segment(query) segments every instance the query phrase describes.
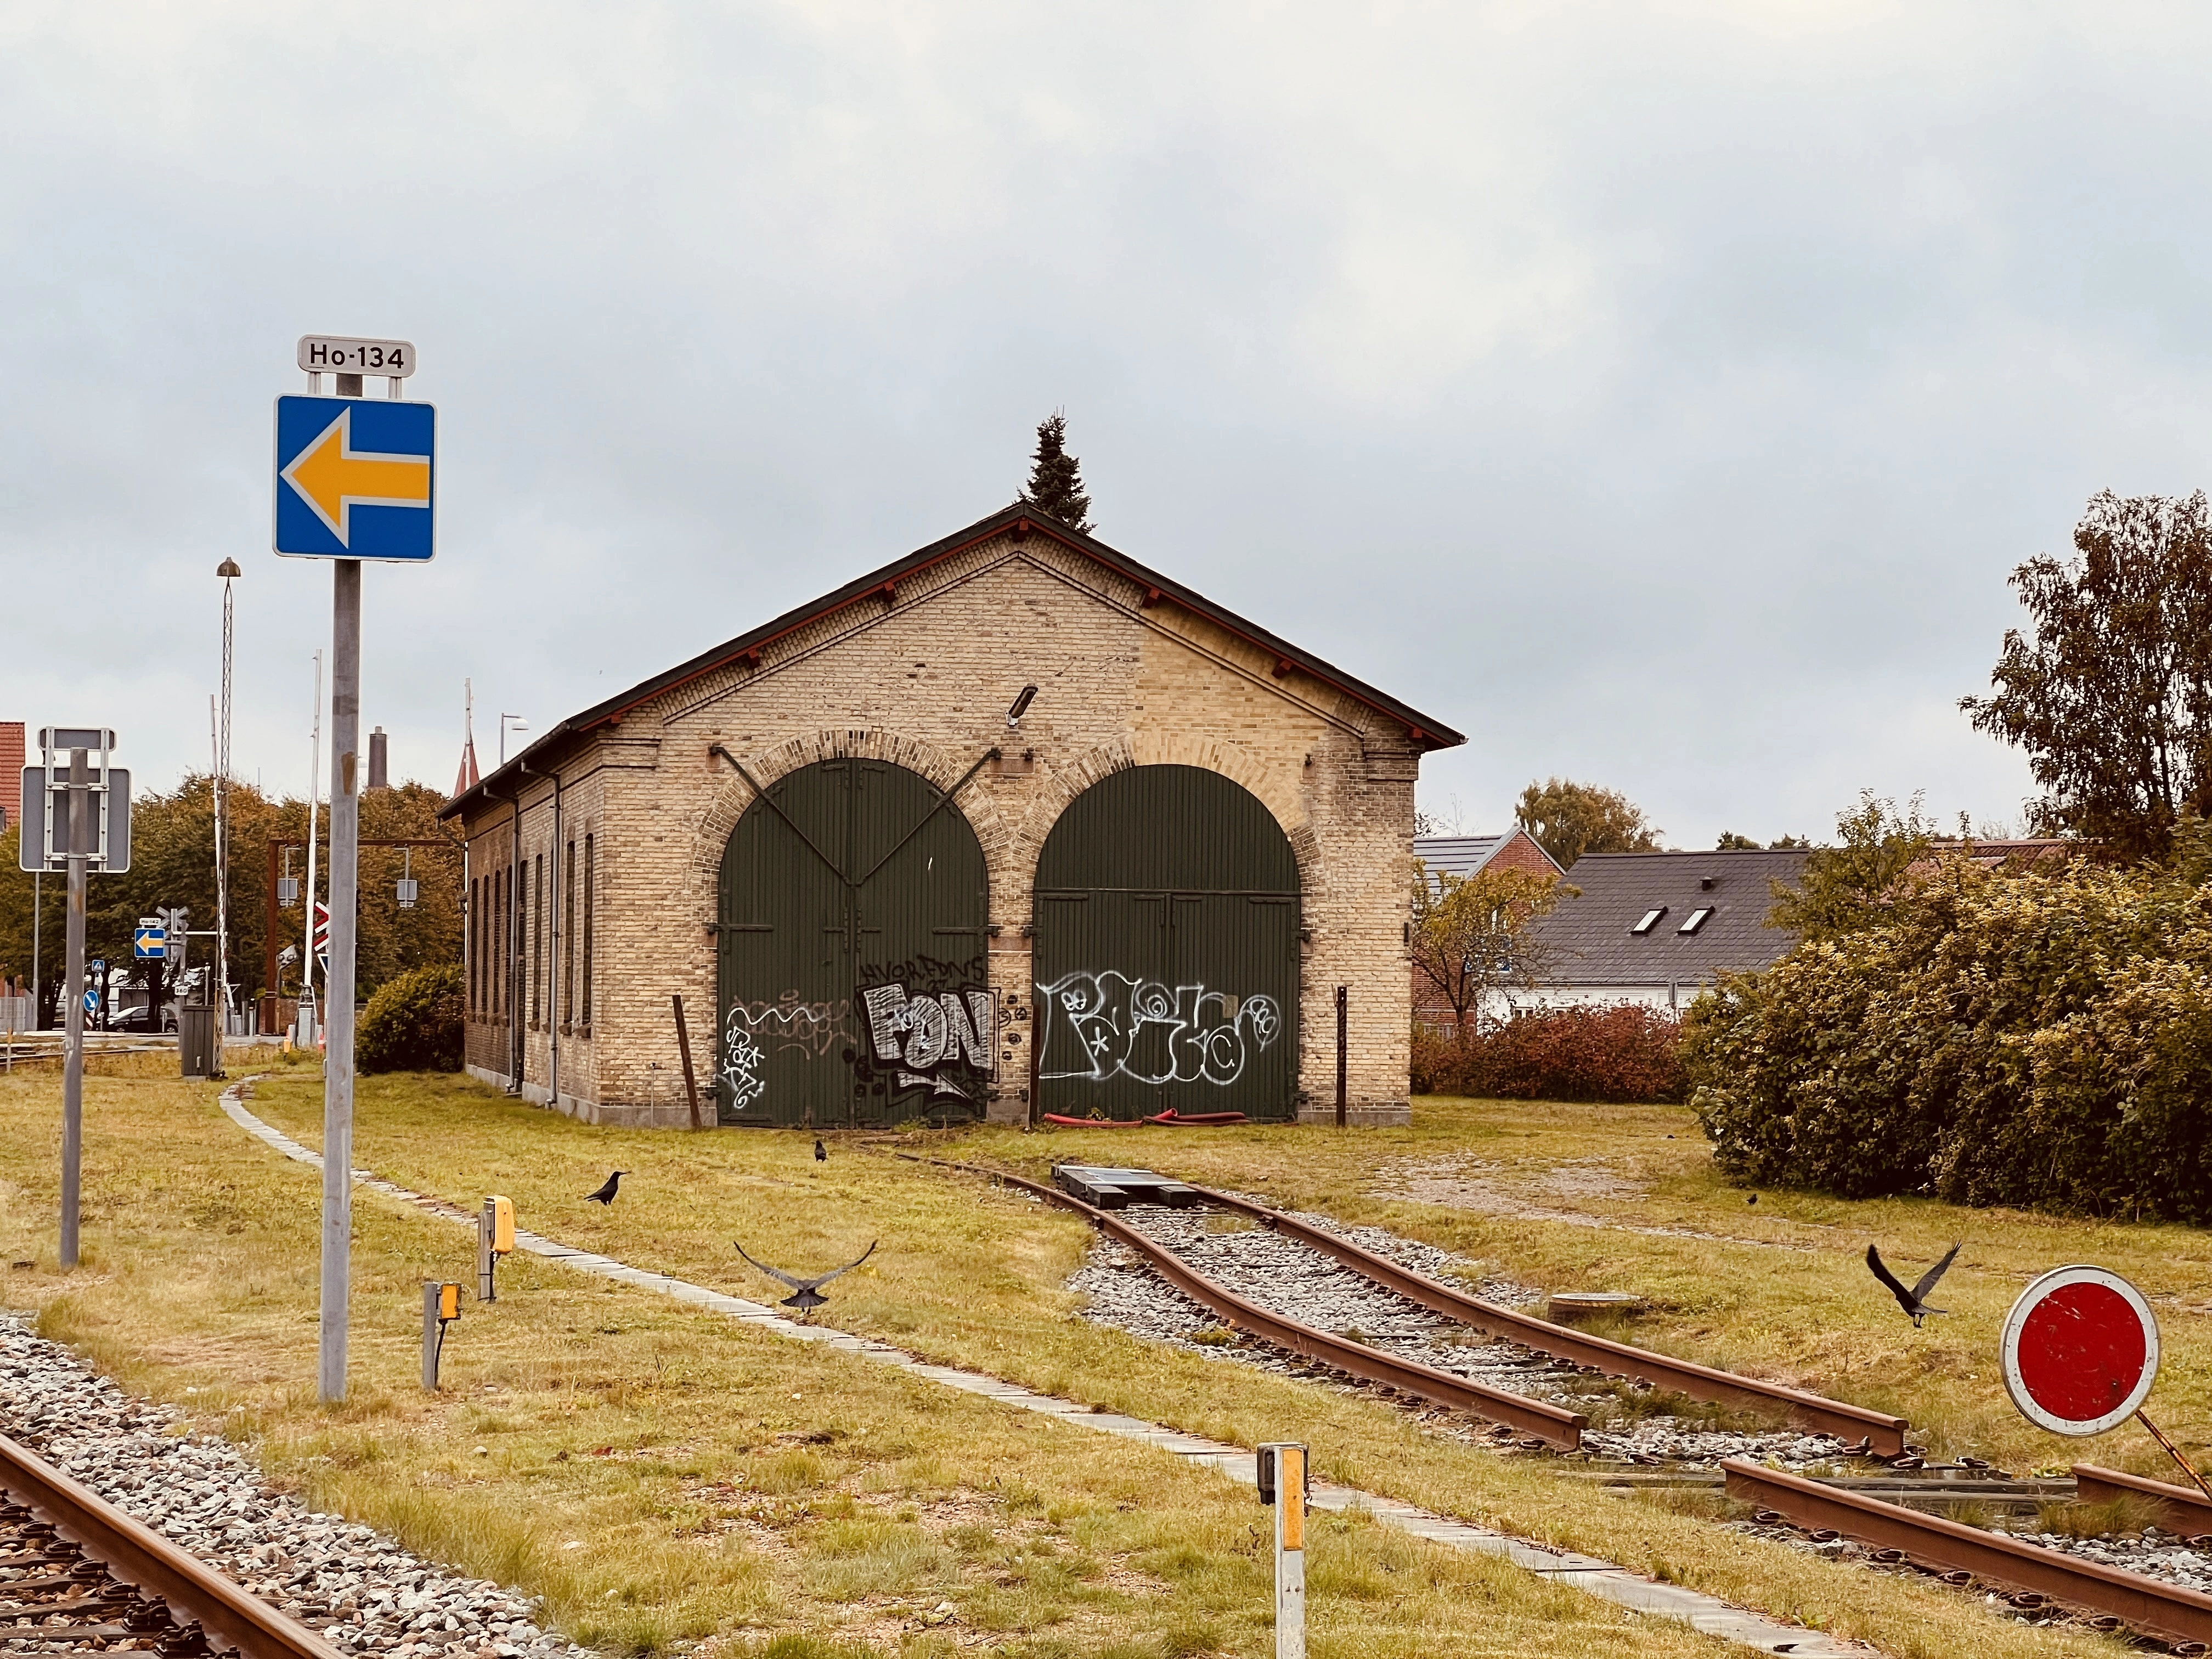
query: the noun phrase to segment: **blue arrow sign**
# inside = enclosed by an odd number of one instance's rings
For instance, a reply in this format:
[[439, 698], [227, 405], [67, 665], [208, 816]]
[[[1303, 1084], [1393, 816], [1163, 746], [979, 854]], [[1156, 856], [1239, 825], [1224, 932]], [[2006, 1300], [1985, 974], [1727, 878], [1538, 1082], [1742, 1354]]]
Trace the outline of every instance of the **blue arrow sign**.
[[275, 551], [281, 555], [421, 562], [434, 556], [435, 408], [430, 404], [391, 400], [287, 396], [276, 400]]
[[133, 946], [135, 957], [141, 958], [165, 957], [167, 954], [166, 929], [157, 927], [140, 927], [134, 931]]
[[97, 990], [88, 989], [83, 994], [83, 1007], [85, 1014], [88, 1017], [97, 1017], [100, 1007], [100, 998]]

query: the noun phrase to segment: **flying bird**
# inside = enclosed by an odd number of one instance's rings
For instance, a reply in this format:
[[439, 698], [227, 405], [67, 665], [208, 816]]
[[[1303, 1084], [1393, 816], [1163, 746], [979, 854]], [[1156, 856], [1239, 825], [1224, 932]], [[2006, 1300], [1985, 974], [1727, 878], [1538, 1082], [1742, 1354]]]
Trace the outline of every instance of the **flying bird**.
[[877, 1243], [873, 1241], [860, 1258], [820, 1275], [803, 1279], [759, 1261], [744, 1251], [741, 1244], [732, 1242], [740, 1257], [765, 1275], [793, 1290], [795, 1294], [781, 1301], [781, 1305], [805, 1310], [824, 1304], [828, 1299], [817, 1293], [819, 1286], [862, 1264], [872, 1252]]
[[1866, 1264], [1881, 1283], [1887, 1286], [1917, 1328], [1927, 1314], [1947, 1314], [1948, 1310], [1926, 1305], [1923, 1298], [1933, 1290], [1959, 1253], [1962, 1243], [1956, 1243], [1909, 1291], [1884, 1264], [1875, 1247], [1870, 1243], [1866, 1253]]
[[586, 1196], [585, 1201], [595, 1201], [605, 1206], [611, 1206], [617, 1193], [619, 1182], [623, 1176], [630, 1172], [617, 1170], [611, 1174], [605, 1183], [598, 1189]]
[[814, 1141], [813, 1155], [816, 1161], [820, 1162], [827, 1161], [826, 1150], [822, 1140], [818, 1138]]

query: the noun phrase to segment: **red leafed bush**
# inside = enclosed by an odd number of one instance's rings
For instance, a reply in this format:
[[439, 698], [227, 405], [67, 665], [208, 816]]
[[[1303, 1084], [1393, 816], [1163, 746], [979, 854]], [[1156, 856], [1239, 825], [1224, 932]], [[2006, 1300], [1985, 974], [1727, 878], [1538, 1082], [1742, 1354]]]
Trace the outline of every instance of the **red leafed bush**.
[[1531, 1008], [1458, 1042], [1416, 1030], [1412, 1049], [1413, 1092], [1478, 1097], [1621, 1103], [1678, 1101], [1684, 1097], [1684, 1079], [1678, 1057], [1679, 1023], [1668, 1012], [1638, 1006]]

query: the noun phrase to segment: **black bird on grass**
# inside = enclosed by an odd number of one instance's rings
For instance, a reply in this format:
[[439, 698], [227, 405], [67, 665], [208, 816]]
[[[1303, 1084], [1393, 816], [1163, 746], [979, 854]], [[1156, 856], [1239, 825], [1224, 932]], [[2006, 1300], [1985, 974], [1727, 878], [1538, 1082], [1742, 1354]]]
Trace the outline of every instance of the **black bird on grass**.
[[1954, 1260], [1963, 1242], [1955, 1243], [1909, 1291], [1884, 1264], [1875, 1247], [1870, 1243], [1866, 1253], [1866, 1263], [1879, 1280], [1888, 1289], [1917, 1328], [1927, 1314], [1946, 1314], [1948, 1310], [1926, 1305], [1923, 1297], [1932, 1291]]
[[817, 1293], [819, 1286], [862, 1264], [872, 1252], [877, 1243], [873, 1241], [860, 1258], [820, 1275], [803, 1279], [756, 1261], [734, 1240], [733, 1246], [743, 1259], [765, 1275], [793, 1290], [796, 1294], [782, 1300], [781, 1305], [807, 1310], [825, 1304], [828, 1299]]
[[816, 1161], [820, 1162], [827, 1161], [826, 1150], [822, 1140], [818, 1138], [814, 1141], [813, 1155]]
[[611, 1206], [617, 1194], [619, 1182], [623, 1176], [630, 1172], [617, 1170], [611, 1174], [605, 1183], [598, 1189], [586, 1196], [585, 1201], [595, 1201], [605, 1206]]

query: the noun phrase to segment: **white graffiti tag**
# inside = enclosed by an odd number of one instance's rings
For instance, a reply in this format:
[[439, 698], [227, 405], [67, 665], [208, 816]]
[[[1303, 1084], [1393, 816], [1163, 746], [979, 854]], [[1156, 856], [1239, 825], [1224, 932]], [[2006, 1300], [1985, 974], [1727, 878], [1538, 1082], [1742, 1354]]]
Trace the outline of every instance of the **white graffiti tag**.
[[765, 1094], [767, 1085], [758, 1074], [764, 1054], [743, 1027], [733, 1019], [726, 1032], [720, 1076], [730, 1090], [732, 1109], [742, 1111]]
[[949, 1071], [960, 1065], [987, 1077], [991, 1073], [996, 1036], [995, 1004], [991, 993], [981, 989], [910, 996], [902, 983], [889, 983], [869, 988], [861, 993], [875, 1060], [896, 1069], [897, 1088], [928, 1087], [934, 1094], [970, 1098]]
[[810, 1059], [821, 1059], [846, 1041], [847, 1000], [802, 1002], [796, 991], [787, 991], [777, 1000], [735, 1001], [726, 1014], [720, 1077], [730, 1090], [732, 1109], [740, 1112], [765, 1096], [769, 1085], [762, 1073], [770, 1054], [793, 1050]]
[[1282, 1012], [1275, 1000], [1261, 994], [1240, 998], [1194, 984], [1170, 988], [1158, 981], [1138, 981], [1112, 970], [1078, 970], [1037, 988], [1037, 1006], [1044, 1025], [1038, 1036], [1040, 1078], [1085, 1078], [1102, 1081], [1119, 1074], [1146, 1085], [1200, 1081], [1224, 1085], [1240, 1077], [1250, 1051], [1269, 1048], [1281, 1033]]

